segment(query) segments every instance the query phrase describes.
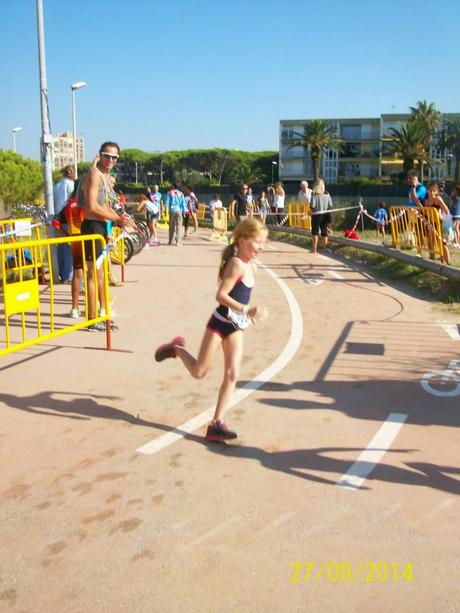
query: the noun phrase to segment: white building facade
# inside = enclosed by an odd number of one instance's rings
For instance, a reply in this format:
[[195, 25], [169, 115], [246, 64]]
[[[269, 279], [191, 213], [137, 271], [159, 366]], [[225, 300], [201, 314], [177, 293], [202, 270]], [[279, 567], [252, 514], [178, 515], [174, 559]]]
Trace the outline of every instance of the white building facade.
[[[74, 163], [73, 154], [73, 136], [72, 132], [64, 132], [64, 133], [53, 135], [52, 156], [52, 164], [53, 170], [58, 169], [62, 169], [66, 166]], [[76, 140], [76, 148], [77, 164], [84, 161], [85, 157], [85, 142], [83, 137], [77, 135]]]
[[[333, 119], [326, 119], [328, 125], [332, 127], [344, 142], [344, 147], [340, 150], [332, 148], [328, 149], [322, 161], [321, 173], [327, 183], [335, 183], [358, 177], [379, 178], [384, 181], [392, 179], [403, 171], [403, 160], [385, 151], [382, 141], [389, 133], [390, 128], [400, 129], [402, 123], [412, 117], [408, 114], [384, 114], [377, 118]], [[313, 168], [310, 152], [291, 144], [303, 136], [304, 127], [310, 120], [281, 120], [279, 136], [279, 178], [283, 181], [309, 179], [313, 178]], [[433, 145], [430, 150], [430, 156], [440, 162], [427, 171], [428, 179], [453, 179], [455, 164], [455, 157]], [[460, 119], [460, 113], [442, 114], [440, 131], [447, 119]]]

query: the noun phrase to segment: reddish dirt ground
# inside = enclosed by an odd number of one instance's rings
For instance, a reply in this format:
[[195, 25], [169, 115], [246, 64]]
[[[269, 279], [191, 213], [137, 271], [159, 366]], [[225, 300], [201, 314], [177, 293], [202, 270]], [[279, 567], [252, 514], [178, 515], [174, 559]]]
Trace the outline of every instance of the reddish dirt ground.
[[[204, 427], [150, 456], [135, 450], [213, 406], [223, 372], [220, 354], [206, 380], [191, 380], [179, 360], [154, 363], [155, 346], [181, 333], [193, 351], [198, 349], [206, 321], [213, 308], [221, 243], [211, 241], [205, 229], [180, 248], [165, 246], [143, 251], [128, 264], [126, 286], [112, 289], [118, 330], [112, 345], [127, 352], [104, 352], [104, 335], [80, 331], [1, 358], [0, 491], [0, 610], [25, 612], [206, 611], [459, 611], [459, 509], [458, 430], [460, 415], [460, 382], [430, 380], [438, 396], [424, 390], [419, 382], [431, 371], [444, 371], [452, 360], [459, 360], [460, 341], [450, 337], [439, 322], [459, 323], [426, 301], [379, 282], [351, 263], [311, 254], [295, 246], [270, 242], [260, 260], [285, 282], [300, 308], [302, 327], [291, 315], [285, 294], [275, 279], [260, 268], [253, 301], [268, 306], [270, 319], [246, 332], [240, 387], [247, 385], [276, 360], [289, 342], [300, 344], [292, 360], [266, 383], [228, 411], [227, 423], [240, 434], [236, 443], [225, 446], [204, 443]], [[337, 486], [392, 412], [408, 416], [396, 437], [359, 489], [351, 490]], [[69, 309], [69, 288], [61, 288], [63, 316]]]

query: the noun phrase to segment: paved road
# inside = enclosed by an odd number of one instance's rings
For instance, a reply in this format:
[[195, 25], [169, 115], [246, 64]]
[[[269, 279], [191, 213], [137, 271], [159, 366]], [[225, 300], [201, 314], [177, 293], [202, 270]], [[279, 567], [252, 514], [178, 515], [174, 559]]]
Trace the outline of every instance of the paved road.
[[[270, 309], [270, 320], [248, 331], [238, 396], [228, 415], [228, 424], [241, 434], [236, 445], [206, 445], [203, 440], [204, 427], [192, 428], [213, 405], [221, 378], [221, 356], [205, 381], [190, 380], [179, 361], [153, 362], [154, 347], [181, 332], [192, 348], [198, 348], [206, 320], [213, 307], [218, 263], [222, 247], [203, 230], [181, 249], [165, 246], [143, 252], [128, 265], [126, 287], [113, 289], [119, 330], [113, 346], [126, 351], [103, 352], [104, 337], [80, 331], [2, 359], [0, 447], [0, 611], [148, 611], [458, 611], [459, 506], [458, 429], [460, 418], [460, 372], [455, 372], [460, 346], [456, 319], [445, 315], [432, 304], [381, 283], [356, 267], [282, 243], [269, 242], [258, 275], [255, 299]], [[62, 294], [62, 314], [68, 311], [67, 294]]]

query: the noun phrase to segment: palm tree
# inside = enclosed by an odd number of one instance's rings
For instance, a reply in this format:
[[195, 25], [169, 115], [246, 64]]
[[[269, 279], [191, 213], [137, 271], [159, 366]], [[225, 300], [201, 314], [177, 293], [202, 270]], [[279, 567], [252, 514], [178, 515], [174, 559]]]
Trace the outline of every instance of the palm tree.
[[411, 113], [413, 118], [416, 119], [426, 126], [430, 131], [435, 132], [441, 120], [441, 112], [437, 110], [434, 103], [428, 103], [425, 99], [417, 102], [417, 107], [410, 107]]
[[[437, 110], [434, 103], [428, 103], [427, 100], [422, 100], [417, 102], [417, 107], [410, 107], [412, 118], [418, 122], [426, 128], [427, 134], [424, 145], [426, 151], [429, 151], [434, 136], [440, 123], [442, 115], [440, 111]], [[421, 180], [423, 182], [424, 168], [424, 162], [421, 162], [420, 168]]]
[[456, 183], [460, 182], [460, 119], [452, 119], [446, 121], [446, 124], [441, 136], [439, 143], [440, 148], [453, 154], [456, 160], [455, 171], [455, 181]]
[[389, 135], [383, 139], [390, 151], [396, 154], [403, 159], [403, 168], [406, 173], [412, 168], [419, 167], [422, 178], [423, 168], [425, 164], [432, 165], [434, 162], [427, 153], [426, 144], [432, 133], [424, 124], [415, 119], [411, 119], [402, 124], [400, 129], [390, 128]]
[[322, 158], [324, 157], [328, 148], [339, 148], [343, 146], [344, 142], [339, 136], [335, 128], [325, 120], [320, 119], [310, 120], [310, 121], [304, 125], [303, 134], [296, 134], [297, 139], [288, 148], [299, 146], [305, 150], [309, 150], [313, 162], [314, 180], [315, 182], [320, 175], [320, 166]]

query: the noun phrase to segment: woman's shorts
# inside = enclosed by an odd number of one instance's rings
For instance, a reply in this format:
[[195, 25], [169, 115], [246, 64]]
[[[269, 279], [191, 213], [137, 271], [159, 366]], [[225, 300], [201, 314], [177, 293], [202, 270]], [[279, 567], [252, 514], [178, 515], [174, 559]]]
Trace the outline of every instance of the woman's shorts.
[[[97, 234], [102, 235], [106, 242], [108, 237], [107, 229], [107, 225], [105, 221], [84, 219], [81, 228], [81, 235]], [[84, 247], [85, 257], [86, 261], [93, 261], [93, 248], [92, 241], [84, 241]], [[103, 248], [101, 241], [96, 240], [94, 241], [95, 251], [95, 258], [97, 259], [102, 252]]]
[[219, 336], [223, 339], [227, 338], [231, 334], [237, 331], [239, 329], [233, 323], [229, 322], [225, 322], [219, 319], [213, 314], [210, 318], [206, 326], [209, 330], [213, 332]]
[[147, 222], [154, 221], [152, 220], [157, 220], [159, 217], [159, 212], [154, 213], [149, 211], [146, 211], [146, 218]]
[[312, 214], [312, 228], [311, 232], [313, 236], [318, 236], [321, 229], [321, 237], [327, 237], [327, 226], [331, 221], [331, 213], [323, 213], [321, 214]]

